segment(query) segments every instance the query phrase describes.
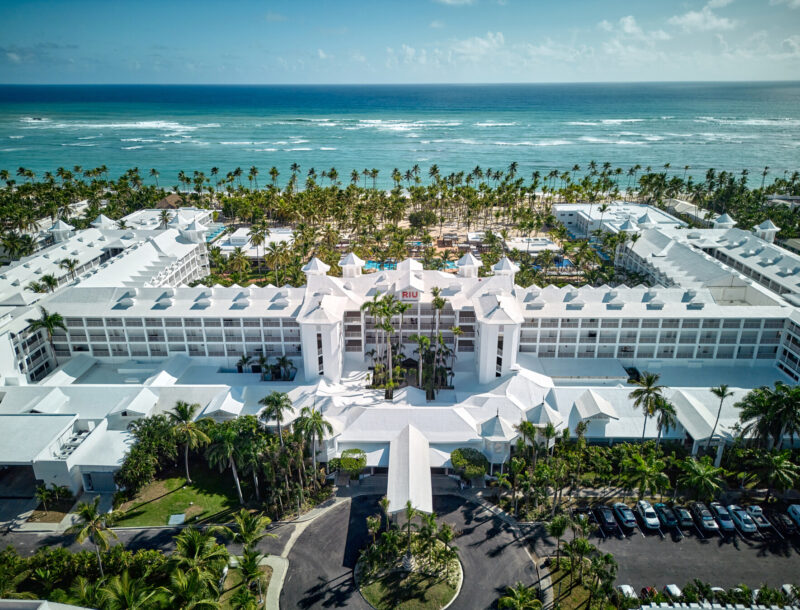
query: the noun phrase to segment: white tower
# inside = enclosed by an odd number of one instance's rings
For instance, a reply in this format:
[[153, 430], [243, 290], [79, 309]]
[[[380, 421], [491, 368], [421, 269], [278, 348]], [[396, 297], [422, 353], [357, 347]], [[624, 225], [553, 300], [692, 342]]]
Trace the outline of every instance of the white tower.
[[352, 252], [350, 252], [340, 260], [339, 265], [342, 270], [342, 278], [351, 278], [361, 276], [365, 262]]
[[457, 262], [458, 276], [466, 278], [474, 278], [478, 277], [478, 270], [483, 264], [481, 260], [473, 255], [471, 252], [466, 252]]
[[759, 225], [753, 228], [753, 232], [762, 239], [770, 243], [774, 243], [775, 237], [780, 230], [769, 218]]

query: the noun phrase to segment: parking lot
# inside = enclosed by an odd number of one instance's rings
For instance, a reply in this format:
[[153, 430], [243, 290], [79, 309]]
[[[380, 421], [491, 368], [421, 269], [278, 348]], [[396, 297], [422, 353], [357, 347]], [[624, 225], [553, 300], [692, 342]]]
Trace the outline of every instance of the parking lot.
[[619, 565], [617, 584], [631, 584], [637, 591], [646, 586], [654, 586], [661, 589], [664, 585], [674, 583], [681, 587], [696, 578], [713, 586], [730, 588], [743, 583], [753, 588], [765, 584], [775, 587], [783, 584], [800, 582], [800, 537], [795, 535], [788, 538], [773, 528], [746, 535], [739, 530], [726, 534], [702, 531], [696, 524], [691, 527], [647, 529], [637, 512], [637, 525], [633, 528], [623, 528], [618, 535], [607, 535], [601, 528], [592, 534], [592, 542], [602, 551], [612, 553]]

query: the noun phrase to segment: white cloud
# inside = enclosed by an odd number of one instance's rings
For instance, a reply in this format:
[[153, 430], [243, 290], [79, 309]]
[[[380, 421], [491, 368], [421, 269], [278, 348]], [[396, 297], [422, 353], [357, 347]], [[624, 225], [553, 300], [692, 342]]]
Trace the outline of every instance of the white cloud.
[[728, 4], [729, 0], [711, 0], [699, 11], [689, 11], [681, 15], [672, 16], [667, 23], [680, 27], [686, 32], [709, 31], [722, 31], [734, 29], [737, 24], [734, 20], [717, 15], [713, 10], [715, 8], [720, 8]]
[[786, 4], [789, 8], [796, 9], [800, 8], [800, 0], [770, 0], [770, 5], [779, 5]]
[[318, 57], [322, 60], [326, 60], [332, 58], [332, 55], [331, 55], [327, 53], [323, 50], [318, 48], [317, 53]]
[[488, 32], [485, 37], [476, 36], [467, 39], [459, 40], [451, 44], [450, 49], [455, 55], [472, 62], [478, 61], [487, 55], [500, 49], [505, 43], [504, 37], [502, 32]]
[[598, 28], [606, 32], [615, 33], [620, 37], [643, 41], [662, 41], [669, 40], [671, 37], [664, 30], [647, 31], [643, 30], [633, 15], [624, 16], [618, 20], [617, 24], [613, 24], [606, 19], [598, 23]]
[[7, 52], [6, 55], [9, 61], [16, 64], [21, 63], [21, 58], [19, 54], [14, 52]]
[[445, 25], [442, 21], [438, 20], [433, 20], [429, 25], [430, 28], [435, 29], [441, 29], [445, 27]]

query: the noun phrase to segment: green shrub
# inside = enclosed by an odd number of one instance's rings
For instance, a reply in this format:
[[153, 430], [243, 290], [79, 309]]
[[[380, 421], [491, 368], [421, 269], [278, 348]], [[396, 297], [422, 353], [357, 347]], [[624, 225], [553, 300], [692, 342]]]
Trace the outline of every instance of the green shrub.
[[487, 458], [479, 451], [474, 448], [459, 448], [453, 451], [450, 456], [450, 460], [454, 468], [467, 479], [472, 479], [486, 475], [489, 466]]

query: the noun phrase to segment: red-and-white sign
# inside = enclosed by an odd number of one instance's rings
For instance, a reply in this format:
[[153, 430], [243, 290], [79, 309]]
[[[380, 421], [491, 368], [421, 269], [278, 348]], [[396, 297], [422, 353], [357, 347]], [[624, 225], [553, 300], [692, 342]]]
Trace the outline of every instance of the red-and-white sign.
[[400, 299], [406, 301], [415, 301], [419, 300], [419, 291], [415, 290], [405, 290], [400, 292]]

